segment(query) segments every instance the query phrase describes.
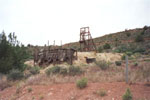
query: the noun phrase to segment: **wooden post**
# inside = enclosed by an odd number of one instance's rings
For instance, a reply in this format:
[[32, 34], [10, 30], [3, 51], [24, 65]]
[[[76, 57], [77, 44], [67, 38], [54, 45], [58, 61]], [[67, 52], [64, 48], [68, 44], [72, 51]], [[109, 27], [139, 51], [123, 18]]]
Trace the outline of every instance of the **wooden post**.
[[128, 56], [126, 54], [126, 82], [128, 85]]
[[49, 45], [49, 39], [48, 41], [48, 47]]
[[62, 47], [62, 39], [61, 41], [61, 49]]

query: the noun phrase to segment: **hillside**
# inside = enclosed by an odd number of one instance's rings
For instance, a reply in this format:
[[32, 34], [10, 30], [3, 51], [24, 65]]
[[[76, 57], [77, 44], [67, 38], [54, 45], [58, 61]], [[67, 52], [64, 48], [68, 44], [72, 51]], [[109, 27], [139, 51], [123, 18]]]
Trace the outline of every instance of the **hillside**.
[[[94, 38], [94, 41], [97, 47], [98, 52], [77, 52], [77, 59], [74, 59], [72, 65], [68, 64], [67, 61], [59, 63], [53, 63], [42, 65], [34, 64], [34, 57], [30, 55], [34, 52], [35, 49], [40, 49], [38, 50], [53, 48], [60, 48], [55, 46], [46, 46], [42, 47], [38, 46], [28, 46], [29, 49], [24, 48], [22, 45], [18, 51], [18, 46], [14, 46], [14, 47], [9, 44], [2, 45], [2, 41], [0, 46], [8, 46], [15, 48], [10, 50], [17, 55], [10, 55], [10, 58], [13, 57], [13, 59], [3, 60], [5, 61], [0, 60], [4, 66], [3, 69], [7, 68], [6, 64], [9, 64], [8, 69], [10, 65], [13, 60], [19, 64], [19, 70], [15, 67], [10, 67], [14, 69], [10, 69], [4, 70], [8, 73], [0, 73], [0, 100], [150, 100], [150, 66], [150, 27], [145, 27], [143, 28], [135, 29], [111, 34], [100, 37]], [[74, 43], [70, 43], [63, 46], [63, 47], [68, 48], [74, 48], [79, 50], [79, 43], [78, 42]], [[128, 55], [128, 60], [125, 60], [125, 55]], [[17, 60], [21, 57], [26, 57], [21, 60]], [[7, 51], [6, 54], [10, 54]], [[128, 66], [128, 72], [127, 69], [127, 64]], [[127, 75], [128, 77], [128, 83], [127, 80]], [[126, 62], [128, 61], [128, 65]], [[12, 64], [15, 65], [16, 63]], [[8, 58], [8, 56], [5, 57]], [[43, 57], [46, 58], [46, 56]]]
[[[101, 37], [98, 37], [93, 39], [96, 45], [97, 49], [100, 47], [101, 47], [107, 43], [110, 44], [111, 48], [113, 49], [120, 46], [124, 45], [128, 46], [127, 45], [137, 46], [135, 47], [139, 46], [140, 48], [149, 49], [150, 47], [150, 27], [145, 26], [142, 28], [131, 29], [115, 33], [110, 33], [112, 34], [105, 35]], [[78, 43], [80, 42], [73, 42], [75, 43], [70, 43], [63, 45], [63, 47], [68, 48], [72, 48], [79, 49], [80, 44]]]

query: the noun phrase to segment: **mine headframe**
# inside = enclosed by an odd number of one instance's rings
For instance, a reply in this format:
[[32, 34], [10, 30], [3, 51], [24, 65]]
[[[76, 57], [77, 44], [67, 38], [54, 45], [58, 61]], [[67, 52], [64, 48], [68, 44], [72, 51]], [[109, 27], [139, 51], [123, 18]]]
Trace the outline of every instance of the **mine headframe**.
[[89, 27], [84, 27], [80, 28], [80, 42], [79, 40], [80, 46], [80, 50], [83, 51], [96, 51], [96, 46], [93, 40], [90, 32]]

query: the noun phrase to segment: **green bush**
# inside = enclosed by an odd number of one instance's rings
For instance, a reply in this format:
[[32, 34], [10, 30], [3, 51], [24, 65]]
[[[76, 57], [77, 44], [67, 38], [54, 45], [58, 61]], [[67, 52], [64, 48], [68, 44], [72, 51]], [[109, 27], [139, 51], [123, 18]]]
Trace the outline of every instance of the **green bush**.
[[122, 60], [125, 60], [126, 59], [126, 55], [124, 53], [121, 57]]
[[142, 53], [146, 51], [146, 49], [144, 48], [137, 48], [132, 52], [135, 53]]
[[144, 26], [143, 29], [146, 30], [148, 29], [148, 26]]
[[46, 73], [48, 76], [52, 74], [56, 74], [67, 75], [72, 75], [70, 76], [78, 75], [84, 72], [79, 68], [81, 67], [70, 66], [67, 71], [67, 68], [62, 68], [58, 66], [55, 66], [46, 70]]
[[65, 75], [67, 75], [68, 74], [67, 69], [68, 68], [61, 68], [60, 73], [60, 74]]
[[56, 66], [49, 68], [46, 70], [46, 72], [47, 75], [53, 74], [56, 74], [60, 73], [61, 67], [57, 66]]
[[83, 78], [81, 79], [76, 82], [76, 86], [81, 89], [85, 88], [87, 86], [87, 82], [88, 82], [87, 78]]
[[147, 65], [146, 65], [141, 68], [142, 75], [143, 73], [143, 78], [146, 79], [148, 80], [146, 81], [149, 81], [150, 73], [150, 67]]
[[143, 31], [139, 34], [144, 35], [145, 31]]
[[135, 67], [139, 65], [138, 64], [137, 62], [134, 62], [134, 65]]
[[17, 40], [17, 36], [15, 36], [15, 33], [11, 33], [7, 36], [6, 37], [4, 30], [1, 34], [0, 32], [1, 37], [0, 38], [0, 73], [7, 74], [13, 69], [18, 69], [22, 71], [24, 70], [24, 64], [25, 60], [29, 57], [28, 54], [29, 56], [29, 52], [27, 52], [27, 48], [24, 45], [20, 44], [21, 43]]
[[129, 51], [127, 46], [125, 45], [120, 45], [122, 46], [118, 46], [115, 50], [115, 52], [119, 53], [123, 53]]
[[98, 49], [98, 51], [100, 54], [103, 50], [104, 49], [100, 46]]
[[28, 89], [29, 94], [32, 90], [32, 88], [28, 88]]
[[56, 74], [60, 72], [61, 68], [62, 67], [56, 66], [55, 66], [51, 68], [51, 72], [52, 74]]
[[30, 70], [30, 73], [34, 75], [37, 74], [41, 73], [40, 72], [40, 67], [36, 66], [34, 68], [33, 66]]
[[125, 93], [122, 97], [123, 100], [132, 100], [132, 95], [130, 89], [128, 88]]
[[130, 56], [134, 53], [131, 52], [126, 52], [127, 55]]
[[131, 33], [130, 32], [126, 32], [126, 36], [129, 37], [131, 36]]
[[137, 35], [135, 39], [135, 42], [143, 42], [144, 40], [142, 35]]
[[103, 48], [106, 49], [110, 49], [111, 48], [109, 44], [107, 42], [104, 46], [103, 44]]
[[29, 70], [33, 67], [25, 64], [24, 65], [24, 66], [26, 70]]
[[121, 66], [121, 61], [115, 61], [115, 63], [117, 66]]
[[48, 70], [47, 68], [45, 72], [46, 74], [48, 77], [51, 73], [51, 68], [48, 68]]
[[129, 46], [125, 45], [120, 45], [122, 46], [118, 46], [114, 51], [118, 53], [124, 53], [128, 55], [129, 56], [133, 55], [135, 53], [142, 53], [146, 51], [146, 48], [142, 48], [137, 46], [138, 45], [127, 45]]
[[4, 90], [6, 88], [11, 86], [11, 83], [4, 77], [6, 76], [1, 76], [1, 73], [0, 75], [0, 91]]
[[96, 61], [95, 64], [103, 70], [105, 70], [109, 68], [109, 62], [107, 62], [103, 60], [104, 61]]
[[68, 74], [74, 76], [74, 75], [78, 75], [82, 73], [83, 72], [80, 67], [72, 66], [70, 66], [68, 70]]
[[18, 80], [23, 78], [24, 76], [23, 72], [19, 71], [21, 70], [14, 69], [10, 71], [7, 77], [9, 81], [10, 80]]
[[96, 92], [99, 96], [103, 97], [107, 95], [107, 92], [103, 89], [100, 90]]

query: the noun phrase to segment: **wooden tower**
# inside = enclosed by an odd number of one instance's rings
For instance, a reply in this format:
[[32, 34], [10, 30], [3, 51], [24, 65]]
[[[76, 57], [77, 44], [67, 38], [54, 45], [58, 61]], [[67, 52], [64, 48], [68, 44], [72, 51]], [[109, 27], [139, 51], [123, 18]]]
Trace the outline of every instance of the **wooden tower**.
[[93, 40], [89, 30], [89, 27], [84, 27], [80, 28], [80, 42], [79, 40], [80, 46], [80, 50], [83, 51], [96, 51], [96, 47]]

